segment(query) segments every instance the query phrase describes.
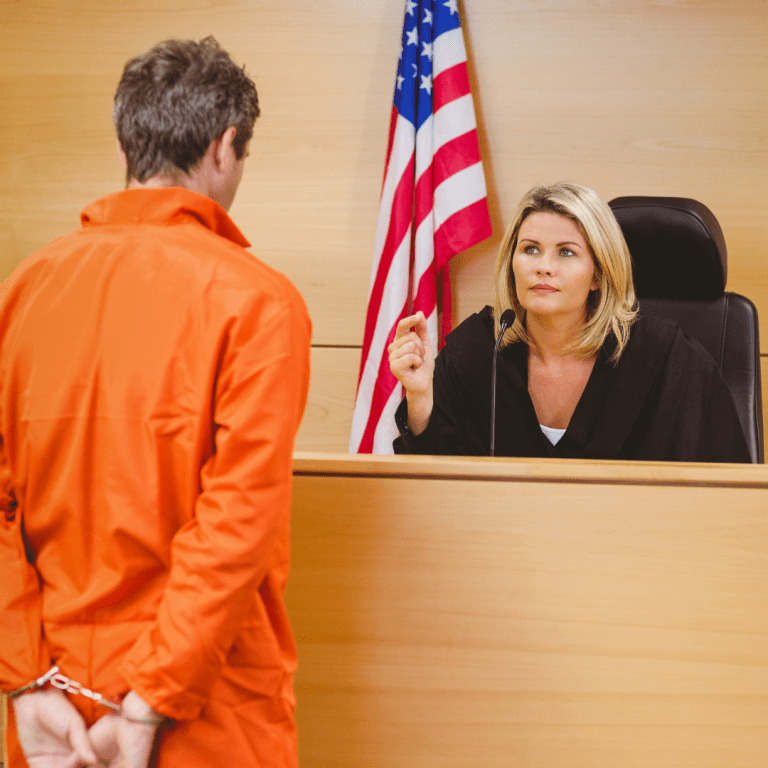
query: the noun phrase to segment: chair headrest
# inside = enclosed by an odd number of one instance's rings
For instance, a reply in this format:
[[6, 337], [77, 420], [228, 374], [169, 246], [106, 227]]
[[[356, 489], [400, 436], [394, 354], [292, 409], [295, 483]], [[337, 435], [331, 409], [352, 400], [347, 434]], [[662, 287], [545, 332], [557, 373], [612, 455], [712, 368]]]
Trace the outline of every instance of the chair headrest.
[[711, 300], [723, 296], [727, 277], [727, 252], [722, 230], [713, 213], [703, 204], [693, 199], [672, 197], [628, 196], [615, 198], [609, 203], [621, 227], [632, 257], [635, 288], [638, 298], [657, 298]]

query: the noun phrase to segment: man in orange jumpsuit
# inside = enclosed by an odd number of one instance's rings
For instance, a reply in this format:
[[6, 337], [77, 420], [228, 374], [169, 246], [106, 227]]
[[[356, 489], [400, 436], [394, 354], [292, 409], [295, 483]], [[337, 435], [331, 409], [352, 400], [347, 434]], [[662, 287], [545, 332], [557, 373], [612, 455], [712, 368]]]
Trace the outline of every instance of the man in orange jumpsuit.
[[[254, 84], [211, 37], [201, 42], [167, 41], [127, 63], [117, 91], [113, 113], [128, 180], [127, 189], [91, 203], [81, 214], [82, 229], [56, 240], [23, 262], [0, 288], [0, 574], [0, 687], [11, 696], [7, 744], [11, 768], [29, 766], [146, 766], [153, 748], [158, 767], [296, 768], [293, 686], [296, 650], [282, 598], [288, 573], [292, 449], [308, 390], [310, 323], [303, 299], [290, 282], [246, 251], [247, 242], [226, 213], [237, 190], [259, 105]], [[99, 694], [113, 706], [114, 713], [96, 700]]]

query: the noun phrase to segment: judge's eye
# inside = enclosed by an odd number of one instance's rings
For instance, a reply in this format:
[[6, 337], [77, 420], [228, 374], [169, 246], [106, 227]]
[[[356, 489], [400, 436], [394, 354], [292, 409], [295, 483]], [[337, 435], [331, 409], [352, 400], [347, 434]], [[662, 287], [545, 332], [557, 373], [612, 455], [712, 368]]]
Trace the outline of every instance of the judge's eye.
[[574, 256], [576, 255], [574, 251], [568, 248], [561, 248], [560, 251], [560, 255], [563, 256]]
[[530, 254], [535, 254], [539, 252], [537, 246], [533, 245], [528, 245], [523, 247], [523, 253]]

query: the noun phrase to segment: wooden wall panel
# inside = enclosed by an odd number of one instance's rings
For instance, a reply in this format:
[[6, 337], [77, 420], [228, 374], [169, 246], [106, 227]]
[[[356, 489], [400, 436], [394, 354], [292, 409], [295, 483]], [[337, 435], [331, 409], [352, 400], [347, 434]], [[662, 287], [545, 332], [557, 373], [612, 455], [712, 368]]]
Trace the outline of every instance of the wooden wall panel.
[[0, 56], [0, 91], [3, 101], [3, 138], [0, 148], [0, 173], [5, 181], [0, 197], [0, 267], [3, 277], [29, 252], [77, 225], [79, 211], [88, 200], [122, 186], [122, 172], [116, 158], [110, 116], [112, 96], [125, 60], [164, 38], [214, 35], [255, 78], [263, 113], [258, 121], [242, 186], [231, 213], [260, 256], [291, 277], [307, 299], [315, 324], [315, 340], [324, 344], [360, 344], [389, 115], [392, 83], [396, 62], [392, 55], [399, 32], [400, 3], [292, 2], [164, 2], [86, 3], [81, 0], [41, 3], [0, 4], [0, 24], [5, 36]]
[[[231, 212], [259, 255], [292, 278], [307, 299], [318, 345], [344, 347], [361, 342], [402, 12], [402, 0], [258, 2], [235, 0], [148, 1], [20, 0], [0, 3], [0, 178], [0, 278], [33, 249], [75, 226], [83, 204], [122, 185], [109, 115], [113, 91], [125, 60], [163, 38], [215, 35], [255, 77], [263, 105], [241, 189]], [[453, 264], [457, 317], [462, 319], [489, 302], [494, 253], [519, 196], [533, 183], [569, 178], [587, 183], [606, 198], [633, 193], [693, 196], [710, 206], [722, 223], [730, 253], [728, 287], [754, 299], [762, 316], [764, 348], [768, 337], [768, 186], [768, 149], [764, 128], [768, 105], [768, 5], [762, 0], [663, 0], [659, 2], [582, 0], [473, 0], [462, 5], [495, 233], [492, 238], [457, 258]], [[339, 392], [353, 388], [357, 372], [337, 370]], [[334, 426], [328, 426], [328, 447], [337, 447]]]
[[304, 417], [296, 439], [296, 451], [302, 451], [347, 453], [348, 449], [357, 378], [360, 362], [360, 348], [314, 348], [312, 352], [312, 372], [309, 397]]

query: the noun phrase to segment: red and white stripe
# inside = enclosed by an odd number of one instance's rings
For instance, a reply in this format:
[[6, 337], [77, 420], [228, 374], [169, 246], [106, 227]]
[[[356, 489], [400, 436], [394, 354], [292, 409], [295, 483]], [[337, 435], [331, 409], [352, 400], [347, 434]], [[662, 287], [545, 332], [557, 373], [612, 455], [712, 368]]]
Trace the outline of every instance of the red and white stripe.
[[390, 454], [397, 432], [393, 416], [402, 396], [402, 388], [389, 369], [387, 348], [393, 339], [399, 320], [421, 309], [427, 318], [433, 349], [438, 347], [437, 289], [439, 275], [443, 292], [444, 331], [450, 330], [450, 288], [448, 282], [449, 258], [491, 235], [484, 174], [479, 152], [475, 116], [466, 63], [466, 54], [461, 27], [438, 36], [433, 43], [433, 113], [416, 134], [414, 125], [393, 110], [378, 221], [374, 260], [349, 452]]

